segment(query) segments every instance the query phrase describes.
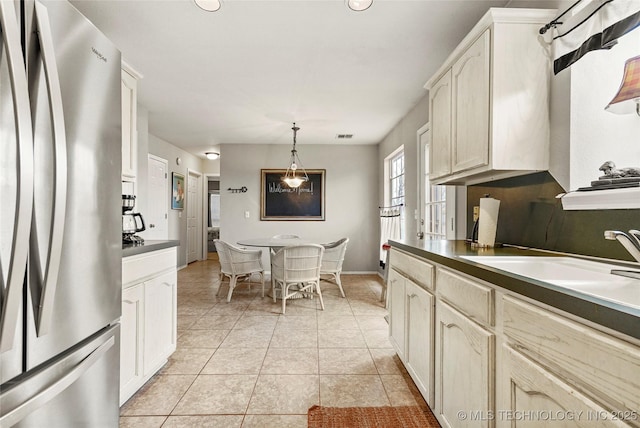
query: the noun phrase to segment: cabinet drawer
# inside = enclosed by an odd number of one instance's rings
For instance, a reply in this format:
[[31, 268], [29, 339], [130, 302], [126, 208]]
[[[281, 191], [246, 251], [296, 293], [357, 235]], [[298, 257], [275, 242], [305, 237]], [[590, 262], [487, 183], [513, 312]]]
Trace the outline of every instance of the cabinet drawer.
[[407, 254], [396, 249], [391, 249], [390, 258], [390, 263], [393, 268], [415, 282], [430, 290], [434, 291], [434, 283], [433, 279], [434, 273], [434, 266], [413, 256]]
[[475, 321], [489, 325], [494, 325], [494, 290], [477, 282], [470, 278], [467, 278], [444, 269], [437, 269], [437, 281], [438, 296], [456, 308]]
[[124, 288], [156, 275], [169, 269], [175, 269], [176, 265], [176, 248], [170, 248], [168, 249], [160, 250], [124, 258], [122, 264], [122, 283]]
[[528, 355], [550, 367], [564, 379], [581, 389], [589, 391], [601, 401], [610, 404], [613, 411], [636, 410], [640, 408], [640, 348], [631, 344], [605, 334], [594, 329], [513, 297], [505, 296], [504, 301], [503, 331], [522, 353]]

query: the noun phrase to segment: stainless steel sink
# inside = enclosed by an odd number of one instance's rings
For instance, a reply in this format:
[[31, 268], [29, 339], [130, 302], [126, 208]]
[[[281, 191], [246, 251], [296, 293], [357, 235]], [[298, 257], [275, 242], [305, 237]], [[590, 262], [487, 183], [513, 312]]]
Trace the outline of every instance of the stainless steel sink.
[[568, 257], [505, 256], [460, 256], [469, 261], [528, 278], [540, 281], [623, 305], [640, 308], [640, 280], [610, 274], [611, 270], [621, 268], [616, 265]]

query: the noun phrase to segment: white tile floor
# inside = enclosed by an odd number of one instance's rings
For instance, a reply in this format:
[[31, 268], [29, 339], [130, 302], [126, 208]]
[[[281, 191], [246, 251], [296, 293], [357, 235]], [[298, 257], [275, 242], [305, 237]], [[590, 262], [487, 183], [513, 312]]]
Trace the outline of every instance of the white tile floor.
[[321, 282], [326, 310], [321, 311], [318, 299], [300, 299], [287, 301], [287, 315], [281, 315], [281, 302], [274, 303], [270, 297], [260, 298], [260, 284], [253, 284], [250, 291], [245, 283], [236, 288], [230, 303], [225, 302], [227, 282], [222, 283], [223, 293], [217, 298], [219, 265], [218, 261], [208, 260], [192, 264], [178, 273], [178, 346], [167, 365], [121, 408], [120, 427], [307, 427], [307, 409], [316, 404], [327, 406], [381, 406], [426, 405], [398, 359], [387, 338], [386, 310], [380, 301], [381, 281], [377, 275], [343, 275], [342, 280], [347, 298], [341, 298], [337, 286], [325, 281]]

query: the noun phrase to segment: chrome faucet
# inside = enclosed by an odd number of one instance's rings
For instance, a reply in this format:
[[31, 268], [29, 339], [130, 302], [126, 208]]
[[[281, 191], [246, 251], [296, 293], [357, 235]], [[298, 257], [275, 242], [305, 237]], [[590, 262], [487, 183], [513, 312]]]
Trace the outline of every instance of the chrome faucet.
[[[622, 231], [610, 230], [604, 231], [604, 238], [608, 240], [616, 240], [621, 243], [624, 247], [633, 257], [638, 262], [640, 262], [640, 231], [633, 229], [628, 234]], [[636, 271], [615, 270], [610, 271], [613, 274], [620, 275], [640, 279], [640, 272]]]

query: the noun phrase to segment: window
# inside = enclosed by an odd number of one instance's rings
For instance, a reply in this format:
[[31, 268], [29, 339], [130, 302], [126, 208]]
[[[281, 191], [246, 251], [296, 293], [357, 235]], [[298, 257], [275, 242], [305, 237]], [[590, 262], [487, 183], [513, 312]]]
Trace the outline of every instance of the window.
[[[385, 197], [384, 199], [386, 207], [393, 207], [404, 206], [405, 202], [405, 168], [404, 147], [402, 146], [388, 156], [385, 160], [384, 166], [385, 174], [385, 187], [384, 191]], [[396, 238], [403, 239], [405, 236], [405, 222], [404, 211], [403, 207], [398, 209], [399, 214], [396, 232], [399, 230], [399, 236], [395, 235]]]
[[390, 159], [390, 186], [391, 194], [390, 205], [393, 206], [404, 204], [404, 152], [401, 152]]
[[418, 228], [419, 235], [428, 240], [455, 239], [455, 186], [431, 185], [429, 179], [429, 140], [430, 136], [428, 124], [418, 130], [418, 141], [420, 153], [419, 163], [420, 179], [419, 187], [420, 213]]
[[[425, 192], [424, 197], [424, 237], [428, 240], [435, 240], [446, 239], [447, 212], [446, 207], [446, 196], [447, 190], [446, 186], [440, 185], [431, 186], [429, 182], [429, 175], [427, 170], [424, 177], [424, 183], [423, 188]], [[426, 163], [428, 166], [428, 150], [425, 156], [427, 156]]]

